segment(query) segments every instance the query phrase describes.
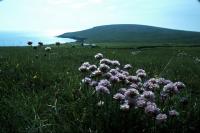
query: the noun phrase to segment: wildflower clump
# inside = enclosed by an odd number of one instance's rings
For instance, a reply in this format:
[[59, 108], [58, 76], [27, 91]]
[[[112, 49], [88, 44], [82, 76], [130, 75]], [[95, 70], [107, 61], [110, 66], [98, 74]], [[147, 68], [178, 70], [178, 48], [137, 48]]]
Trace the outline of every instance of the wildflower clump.
[[28, 41], [27, 44], [30, 46], [32, 46], [33, 42], [32, 41]]
[[38, 42], [38, 46], [43, 46], [44, 45], [43, 42]]
[[62, 44], [59, 42], [54, 43], [57, 45], [55, 46], [60, 46]]
[[[147, 78], [147, 74], [144, 69], [139, 69], [134, 73], [132, 74], [128, 71], [133, 68], [131, 64], [122, 65], [119, 61], [106, 58], [100, 52], [93, 57], [97, 60], [97, 64], [90, 64], [89, 62], [85, 62], [80, 66], [78, 70], [85, 75], [81, 83], [87, 86], [93, 90], [95, 95], [101, 95], [101, 98], [105, 96], [109, 96], [114, 100], [111, 100], [110, 105], [114, 102], [119, 103], [119, 109], [123, 111], [128, 111], [132, 109], [139, 109], [143, 111], [145, 115], [151, 117], [159, 123], [166, 122], [168, 118], [174, 117], [178, 117], [180, 113], [175, 110], [176, 109], [170, 110], [174, 107], [173, 98], [178, 96], [183, 89], [186, 88], [185, 84], [181, 82], [173, 82], [170, 80], [163, 78]], [[104, 100], [100, 99], [100, 102], [96, 104], [103, 106]], [[162, 106], [168, 103], [170, 103], [168, 109]]]
[[46, 47], [45, 50], [46, 51], [48, 52], [51, 51], [51, 47]]

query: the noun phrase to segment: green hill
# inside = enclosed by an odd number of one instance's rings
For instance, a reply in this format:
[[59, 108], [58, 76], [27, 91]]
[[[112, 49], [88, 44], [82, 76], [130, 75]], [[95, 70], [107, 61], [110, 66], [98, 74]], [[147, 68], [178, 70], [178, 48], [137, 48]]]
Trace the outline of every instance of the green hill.
[[77, 39], [77, 40], [86, 39], [86, 42], [94, 43], [111, 42], [136, 42], [141, 43], [139, 42], [146, 43], [195, 43], [199, 43], [200, 41], [200, 32], [183, 31], [179, 30], [175, 30], [157, 27], [140, 25], [130, 24], [120, 24], [116, 25], [109, 25], [99, 26], [89, 29], [81, 31], [65, 33], [58, 37]]

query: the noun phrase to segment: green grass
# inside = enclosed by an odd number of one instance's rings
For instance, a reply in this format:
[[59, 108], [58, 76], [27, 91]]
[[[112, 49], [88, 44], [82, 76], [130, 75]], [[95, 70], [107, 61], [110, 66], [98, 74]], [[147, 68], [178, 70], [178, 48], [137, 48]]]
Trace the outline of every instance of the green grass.
[[[43, 48], [34, 49], [30, 47], [10, 47], [0, 48], [0, 132], [27, 132], [31, 133], [40, 132], [85, 132], [134, 132], [182, 132], [191, 132], [198, 131], [198, 125], [200, 122], [200, 106], [199, 102], [200, 92], [199, 85], [200, 87], [200, 63], [194, 61], [194, 57], [200, 58], [200, 47], [172, 47], [140, 49], [127, 49], [105, 48], [98, 47], [96, 48], [81, 48], [77, 46], [73, 47], [68, 47], [62, 46], [60, 47], [52, 47], [52, 52], [45, 52]], [[176, 120], [168, 122], [162, 126], [154, 125], [153, 121], [148, 116], [142, 115], [140, 111], [131, 110], [125, 113], [119, 110], [116, 103], [111, 106], [105, 106], [103, 109], [96, 106], [96, 99], [90, 95], [87, 97], [85, 93], [77, 91], [80, 87], [80, 82], [83, 76], [78, 70], [79, 67], [84, 61], [95, 62], [94, 55], [99, 52], [103, 53], [107, 58], [119, 60], [123, 64], [129, 63], [133, 65], [133, 69], [129, 72], [133, 74], [139, 67], [145, 69], [149, 77], [164, 77], [173, 81], [182, 81], [186, 84], [187, 88], [184, 92], [189, 98], [189, 102], [188, 106], [180, 110], [181, 115]], [[184, 51], [187, 55], [178, 56], [179, 51]]]
[[106, 48], [113, 48], [128, 49], [132, 48], [135, 49], [151, 48], [160, 47], [200, 47], [200, 45], [199, 44], [191, 43], [180, 43], [182, 42], [176, 43], [178, 42], [174, 43], [150, 43], [152, 42], [148, 43], [142, 42], [143, 43], [135, 42], [114, 42], [116, 43], [110, 42], [104, 42], [102, 43], [96, 43], [95, 42], [96, 46]]

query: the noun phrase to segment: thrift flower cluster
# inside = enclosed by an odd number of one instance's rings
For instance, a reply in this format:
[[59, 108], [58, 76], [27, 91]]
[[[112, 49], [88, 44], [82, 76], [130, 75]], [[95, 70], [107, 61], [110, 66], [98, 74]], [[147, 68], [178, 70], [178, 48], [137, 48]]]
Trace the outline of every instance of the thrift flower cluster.
[[[138, 69], [134, 74], [130, 74], [128, 70], [132, 69], [132, 64], [121, 65], [119, 61], [115, 60], [111, 60], [106, 58], [104, 58], [103, 54], [99, 53], [94, 56], [99, 63], [96, 65], [88, 63], [90, 62], [85, 62], [79, 67], [79, 71], [88, 75], [82, 80], [82, 84], [85, 84], [94, 89], [95, 93], [99, 93], [105, 95], [109, 95], [113, 97], [113, 100], [116, 100], [120, 104], [119, 108], [124, 111], [129, 111], [131, 108], [136, 109], [141, 109], [148, 115], [155, 119], [156, 121], [161, 123], [166, 121], [170, 117], [177, 117], [179, 114], [175, 109], [166, 111], [164, 113], [163, 109], [159, 108], [156, 102], [156, 99], [160, 99], [160, 101], [164, 103], [172, 97], [179, 94], [181, 90], [182, 90], [186, 87], [184, 83], [180, 82], [173, 82], [164, 78], [153, 78], [147, 79], [147, 75], [144, 69]], [[97, 105], [100, 106], [104, 104], [104, 101], [100, 101]]]
[[47, 47], [46, 46], [45, 51], [51, 51], [51, 47]]

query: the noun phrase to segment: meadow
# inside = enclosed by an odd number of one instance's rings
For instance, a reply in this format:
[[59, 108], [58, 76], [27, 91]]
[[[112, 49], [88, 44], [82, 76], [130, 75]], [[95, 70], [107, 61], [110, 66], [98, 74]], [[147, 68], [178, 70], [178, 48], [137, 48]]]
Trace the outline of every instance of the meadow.
[[[51, 51], [45, 51], [43, 46], [36, 49], [32, 47], [1, 47], [0, 52], [0, 132], [20, 132], [34, 133], [38, 132], [43, 133], [49, 132], [86, 133], [123, 132], [121, 133], [136, 132], [193, 132], [198, 131], [200, 120], [200, 47], [155, 47], [139, 48], [133, 47], [129, 48], [99, 47], [92, 48], [88, 47], [83, 48], [78, 46], [53, 46]], [[123, 65], [130, 64], [134, 67], [129, 70], [129, 73], [134, 74], [137, 69], [145, 69], [148, 78], [157, 77], [163, 77], [174, 82], [179, 81], [184, 83], [186, 87], [181, 94], [188, 100], [187, 105], [180, 105], [177, 109], [180, 115], [161, 124], [156, 123], [153, 119], [139, 110], [135, 109], [131, 109], [127, 111], [120, 110], [119, 105], [116, 101], [111, 100], [112, 96], [105, 100], [105, 106], [97, 106], [98, 101], [92, 94], [87, 92], [88, 87], [80, 84], [84, 76], [78, 69], [84, 61], [94, 63], [98, 61], [93, 57], [97, 53], [101, 53], [107, 58], [119, 61]]]

